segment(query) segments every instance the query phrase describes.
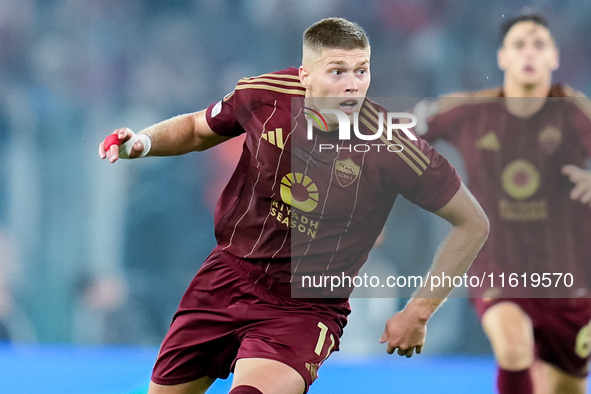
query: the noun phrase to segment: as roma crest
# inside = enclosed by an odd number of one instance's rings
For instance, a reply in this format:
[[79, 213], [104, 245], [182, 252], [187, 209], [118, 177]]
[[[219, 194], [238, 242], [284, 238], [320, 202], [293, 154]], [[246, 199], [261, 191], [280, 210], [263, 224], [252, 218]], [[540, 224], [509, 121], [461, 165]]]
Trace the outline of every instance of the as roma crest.
[[342, 160], [337, 160], [335, 164], [335, 175], [339, 183], [342, 187], [346, 187], [353, 183], [357, 178], [360, 172], [360, 166], [355, 163], [351, 158], [347, 158]]
[[557, 150], [560, 145], [562, 141], [562, 134], [561, 130], [554, 126], [548, 125], [538, 133], [538, 141], [540, 149], [545, 153], [549, 155], [553, 154]]

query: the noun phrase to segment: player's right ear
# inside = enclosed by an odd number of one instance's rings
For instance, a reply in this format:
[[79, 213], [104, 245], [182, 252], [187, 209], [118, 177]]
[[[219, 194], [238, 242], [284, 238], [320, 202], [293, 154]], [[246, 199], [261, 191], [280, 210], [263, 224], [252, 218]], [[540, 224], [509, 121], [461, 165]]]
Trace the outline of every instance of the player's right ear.
[[300, 82], [305, 89], [309, 89], [310, 83], [310, 76], [309, 69], [307, 66], [301, 65], [299, 68], [299, 74]]

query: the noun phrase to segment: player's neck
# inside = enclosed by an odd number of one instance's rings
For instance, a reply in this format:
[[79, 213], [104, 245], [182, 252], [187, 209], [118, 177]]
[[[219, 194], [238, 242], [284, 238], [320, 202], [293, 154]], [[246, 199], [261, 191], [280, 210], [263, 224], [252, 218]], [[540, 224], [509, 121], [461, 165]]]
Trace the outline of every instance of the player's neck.
[[528, 117], [539, 111], [545, 103], [550, 90], [550, 80], [544, 82], [539, 84], [530, 84], [526, 85], [512, 82], [506, 78], [503, 88], [504, 96], [511, 99], [505, 101], [506, 109], [512, 114], [518, 117]]
[[547, 97], [550, 91], [551, 85], [551, 80], [552, 79], [548, 78], [543, 81], [539, 83], [531, 84], [524, 84], [516, 81], [509, 77], [510, 76], [505, 75], [503, 89], [505, 97]]

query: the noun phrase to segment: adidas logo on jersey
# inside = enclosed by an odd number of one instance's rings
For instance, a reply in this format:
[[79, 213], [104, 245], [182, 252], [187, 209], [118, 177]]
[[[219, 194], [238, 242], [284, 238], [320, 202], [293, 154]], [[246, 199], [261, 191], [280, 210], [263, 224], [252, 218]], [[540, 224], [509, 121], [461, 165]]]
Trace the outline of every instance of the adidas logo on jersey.
[[284, 149], [284, 145], [282, 128], [278, 128], [273, 131], [268, 131], [263, 133], [262, 136], [263, 139], [283, 150]]
[[500, 143], [495, 132], [492, 130], [486, 134], [482, 137], [476, 141], [476, 147], [480, 149], [494, 151], [498, 151], [500, 148]]

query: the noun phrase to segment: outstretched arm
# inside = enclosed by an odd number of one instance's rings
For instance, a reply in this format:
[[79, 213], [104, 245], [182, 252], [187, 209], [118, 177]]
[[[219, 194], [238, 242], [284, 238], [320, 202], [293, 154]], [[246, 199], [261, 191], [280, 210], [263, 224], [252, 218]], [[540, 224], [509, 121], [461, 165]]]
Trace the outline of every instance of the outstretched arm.
[[575, 184], [575, 187], [571, 190], [570, 195], [571, 199], [580, 201], [582, 203], [591, 206], [591, 171], [586, 170], [572, 165], [566, 165], [562, 167], [562, 173], [568, 176], [569, 180]]
[[[435, 258], [433, 266], [430, 272], [431, 276], [440, 276], [444, 271], [447, 276], [462, 276], [467, 270], [487, 238], [489, 229], [488, 220], [481, 207], [463, 183], [455, 196], [442, 208], [434, 213], [450, 222], [454, 226], [441, 246]], [[424, 344], [426, 332], [426, 324], [429, 319], [453, 289], [453, 285], [432, 288], [427, 285], [418, 290], [403, 310], [397, 313], [387, 321], [385, 330], [380, 339], [381, 343], [388, 343], [387, 352], [391, 354], [398, 348], [398, 354], [411, 357], [414, 351], [420, 353]]]
[[[213, 147], [231, 138], [221, 136], [212, 131], [206, 120], [205, 109], [198, 112], [180, 115], [153, 125], [136, 134], [128, 128], [116, 129], [114, 133], [118, 136], [121, 146], [113, 145], [105, 151], [104, 140], [99, 146], [99, 157], [103, 159], [108, 158], [112, 164], [119, 158], [136, 158], [142, 156], [144, 150], [148, 149], [147, 156], [167, 156], [180, 155], [194, 151], [201, 151]], [[144, 140], [147, 136], [149, 141]]]

